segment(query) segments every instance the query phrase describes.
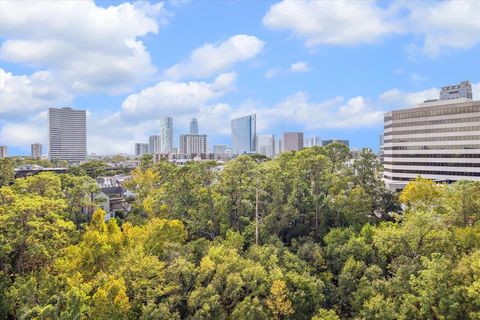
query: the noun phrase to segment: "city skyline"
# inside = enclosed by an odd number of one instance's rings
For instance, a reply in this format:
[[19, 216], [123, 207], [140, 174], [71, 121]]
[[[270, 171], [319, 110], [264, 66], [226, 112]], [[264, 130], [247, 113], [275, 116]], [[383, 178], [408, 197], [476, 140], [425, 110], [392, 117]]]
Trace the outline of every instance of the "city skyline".
[[[176, 144], [192, 118], [198, 118], [203, 133], [208, 134], [209, 146], [230, 144], [230, 120], [248, 114], [257, 113], [257, 134], [281, 136], [283, 132], [303, 132], [305, 137], [316, 136], [349, 140], [352, 148], [369, 147], [378, 151], [378, 136], [383, 131], [383, 112], [412, 106], [425, 100], [437, 97], [441, 87], [468, 80], [472, 82], [474, 100], [480, 100], [480, 70], [476, 59], [480, 54], [480, 24], [476, 23], [480, 10], [479, 2], [454, 2], [390, 3], [370, 2], [360, 6], [355, 2], [221, 2], [217, 3], [193, 2], [122, 3], [111, 1], [32, 4], [28, 12], [17, 2], [3, 1], [0, 13], [0, 145], [8, 145], [8, 155], [29, 155], [32, 142], [48, 146], [47, 108], [69, 107], [87, 111], [87, 148], [89, 153], [104, 154], [131, 153], [135, 142], [146, 142], [151, 135], [158, 134], [158, 119], [169, 116], [174, 118], [172, 141]], [[286, 17], [285, 12], [296, 12], [298, 19]], [[308, 30], [302, 21], [315, 21]], [[441, 25], [430, 16], [441, 16]], [[112, 43], [109, 50], [104, 47], [106, 40]], [[96, 23], [110, 18], [108, 24]], [[328, 18], [322, 12], [331, 12]]]

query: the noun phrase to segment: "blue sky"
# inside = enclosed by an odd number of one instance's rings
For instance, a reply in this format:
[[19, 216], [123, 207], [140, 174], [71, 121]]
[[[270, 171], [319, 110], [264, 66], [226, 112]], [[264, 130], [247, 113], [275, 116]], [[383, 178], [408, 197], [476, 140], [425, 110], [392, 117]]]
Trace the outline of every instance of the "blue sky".
[[31, 143], [40, 142], [47, 146], [46, 109], [67, 106], [88, 110], [88, 151], [100, 154], [133, 153], [133, 143], [147, 141], [149, 135], [158, 133], [158, 117], [174, 116], [175, 145], [179, 134], [187, 131], [190, 117], [198, 117], [200, 131], [209, 134], [209, 145], [230, 143], [230, 118], [256, 112], [258, 133], [279, 135], [285, 131], [304, 131], [306, 136], [349, 139], [353, 147], [371, 147], [378, 150], [378, 136], [382, 131], [383, 111], [413, 105], [426, 99], [437, 97], [439, 87], [465, 80], [473, 82], [475, 99], [480, 99], [480, 1], [427, 1], [423, 2], [327, 1], [204, 1], [130, 2], [108, 1], [34, 2], [1, 0], [0, 5], [0, 144], [9, 145], [9, 154], [28, 154]]

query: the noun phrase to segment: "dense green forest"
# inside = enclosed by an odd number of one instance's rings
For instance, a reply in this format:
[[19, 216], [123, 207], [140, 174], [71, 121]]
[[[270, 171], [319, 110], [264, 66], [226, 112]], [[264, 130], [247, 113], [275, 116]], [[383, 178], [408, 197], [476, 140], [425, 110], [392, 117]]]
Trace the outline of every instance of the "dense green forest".
[[104, 211], [97, 210], [90, 216], [81, 213], [82, 208], [93, 206], [88, 197], [97, 188], [94, 180], [80, 171], [61, 175], [45, 173], [18, 180], [9, 187], [6, 178], [0, 179], [0, 246], [0, 319], [343, 319], [480, 319], [480, 183], [462, 181], [449, 185], [439, 185], [421, 178], [409, 183], [400, 195], [389, 192], [381, 180], [380, 165], [372, 151], [363, 150], [351, 166], [346, 166], [350, 153], [344, 145], [332, 144], [283, 154], [273, 160], [258, 156], [241, 156], [220, 168], [215, 162], [188, 163], [184, 166], [176, 166], [164, 161], [153, 164], [147, 156], [133, 173], [128, 188], [137, 195], [131, 212], [125, 217], [104, 221]]

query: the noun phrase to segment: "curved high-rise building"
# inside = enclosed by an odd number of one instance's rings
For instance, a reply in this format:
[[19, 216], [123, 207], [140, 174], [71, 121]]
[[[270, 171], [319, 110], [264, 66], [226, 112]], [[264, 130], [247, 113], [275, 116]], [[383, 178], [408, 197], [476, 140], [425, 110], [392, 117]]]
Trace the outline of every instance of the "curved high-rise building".
[[196, 118], [192, 118], [190, 122], [190, 135], [198, 135], [199, 133], [198, 122]]
[[173, 148], [173, 121], [172, 117], [166, 117], [160, 119], [160, 153], [171, 153]]

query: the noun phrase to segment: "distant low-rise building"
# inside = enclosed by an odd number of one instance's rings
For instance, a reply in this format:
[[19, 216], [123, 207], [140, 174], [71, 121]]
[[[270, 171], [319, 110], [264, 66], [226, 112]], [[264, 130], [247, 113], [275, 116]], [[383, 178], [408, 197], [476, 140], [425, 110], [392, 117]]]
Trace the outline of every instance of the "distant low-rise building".
[[136, 157], [140, 157], [144, 155], [149, 153], [149, 144], [147, 143], [135, 143], [135, 155]]
[[109, 217], [114, 217], [114, 214], [116, 211], [127, 212], [129, 211], [129, 206], [124, 197], [124, 189], [118, 186], [116, 187], [107, 187], [101, 188], [100, 192], [94, 195], [94, 200], [97, 204], [100, 207], [108, 214], [110, 214]]
[[317, 136], [312, 136], [314, 137], [309, 137], [304, 139], [304, 147], [322, 146], [321, 138]]
[[327, 140], [323, 140], [322, 142], [322, 146], [326, 146], [333, 143], [341, 143], [349, 147], [349, 140], [335, 139], [331, 139]]
[[258, 135], [256, 145], [257, 149], [257, 153], [264, 155], [268, 157], [273, 157], [275, 154], [275, 135], [271, 134], [272, 135]]
[[278, 139], [277, 141], [276, 139], [275, 146], [275, 150], [276, 154], [279, 154], [283, 152], [283, 143], [282, 139]]
[[223, 155], [227, 154], [227, 150], [228, 146], [226, 145], [214, 145], [213, 148], [213, 153], [216, 155]]

